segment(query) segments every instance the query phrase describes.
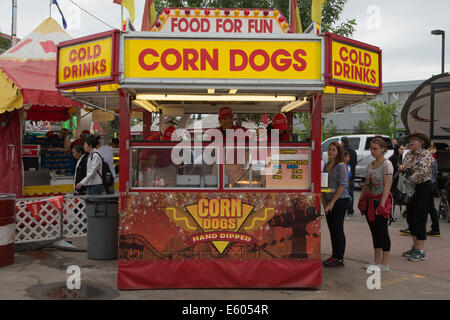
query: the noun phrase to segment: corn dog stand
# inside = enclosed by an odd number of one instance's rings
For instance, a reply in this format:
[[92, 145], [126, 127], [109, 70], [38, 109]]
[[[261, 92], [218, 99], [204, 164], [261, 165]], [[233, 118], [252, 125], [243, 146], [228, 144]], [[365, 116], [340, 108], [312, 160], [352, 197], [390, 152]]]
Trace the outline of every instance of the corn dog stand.
[[[310, 33], [299, 34], [289, 33], [289, 26], [279, 10], [227, 9], [194, 9], [169, 8], [162, 11], [151, 32], [123, 32], [113, 31], [64, 42], [58, 45], [58, 85], [65, 95], [110, 109], [120, 109], [120, 209], [118, 279], [118, 289], [317, 287], [321, 285], [320, 216], [319, 196], [321, 191], [321, 112], [330, 112], [371, 98], [381, 87], [381, 51], [377, 48], [330, 34], [318, 34], [314, 25]], [[223, 106], [229, 106], [235, 114], [271, 114], [285, 111], [292, 134], [292, 111], [311, 113], [311, 137], [307, 142], [277, 142], [275, 135], [269, 144], [264, 133], [237, 129], [222, 137], [216, 131], [199, 128], [189, 131], [178, 128], [172, 136], [172, 141], [131, 141], [129, 118], [138, 105], [143, 112], [159, 112], [163, 115], [214, 114]], [[120, 89], [108, 92], [78, 92], [77, 88], [119, 83]], [[363, 70], [375, 79], [351, 80], [350, 75]], [[334, 76], [332, 67], [339, 63], [343, 77]], [[245, 143], [236, 137], [248, 134]], [[340, 46], [336, 55], [335, 42]]]

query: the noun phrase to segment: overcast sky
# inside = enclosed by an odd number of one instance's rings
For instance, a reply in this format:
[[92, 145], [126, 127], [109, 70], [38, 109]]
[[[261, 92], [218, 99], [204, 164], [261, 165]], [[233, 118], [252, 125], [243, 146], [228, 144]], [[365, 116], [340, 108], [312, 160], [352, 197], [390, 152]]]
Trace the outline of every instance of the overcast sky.
[[[348, 0], [341, 19], [356, 18], [358, 26], [352, 38], [380, 47], [383, 52], [383, 82], [427, 79], [431, 76], [441, 72], [441, 36], [430, 35], [431, 30], [440, 29], [450, 35], [450, 0]], [[79, 10], [68, 0], [58, 0], [68, 23], [67, 32], [74, 38], [108, 30], [108, 26]], [[18, 38], [24, 37], [49, 16], [49, 0], [18, 0]], [[120, 28], [120, 6], [113, 4], [112, 0], [72, 0], [108, 24], [116, 28]], [[11, 34], [11, 0], [0, 0], [0, 32]], [[136, 8], [136, 15], [135, 26], [140, 29], [143, 7], [145, 0], [135, 0]], [[60, 15], [55, 6], [52, 7], [52, 15], [57, 21], [61, 21]], [[450, 72], [450, 64], [446, 63], [445, 70]], [[446, 49], [446, 55], [450, 56], [450, 50]], [[450, 48], [450, 41], [448, 41], [447, 48]], [[450, 61], [447, 56], [446, 61]]]

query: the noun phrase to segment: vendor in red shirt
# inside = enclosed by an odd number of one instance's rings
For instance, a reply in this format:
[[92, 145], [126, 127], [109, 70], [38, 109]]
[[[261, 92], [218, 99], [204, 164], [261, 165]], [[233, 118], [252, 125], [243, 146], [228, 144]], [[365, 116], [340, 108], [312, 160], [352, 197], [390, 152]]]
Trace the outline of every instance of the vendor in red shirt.
[[224, 142], [225, 140], [226, 134], [226, 130], [229, 129], [242, 129], [246, 130], [243, 127], [235, 125], [232, 110], [228, 107], [223, 107], [219, 110], [219, 114], [218, 116], [220, 125], [221, 126], [217, 128], [223, 133], [224, 137]]
[[[166, 148], [158, 149], [143, 149], [140, 156], [140, 166], [144, 176], [144, 186], [162, 186], [173, 183], [175, 178], [175, 168], [171, 159], [171, 148]], [[167, 122], [162, 126], [160, 131], [152, 134], [145, 141], [172, 141], [172, 134], [176, 129], [172, 122]]]
[[[248, 160], [248, 149], [241, 149], [235, 148], [234, 153], [232, 160], [232, 163], [229, 163], [230, 160], [225, 160], [225, 184], [237, 187], [236, 183], [245, 174], [247, 170], [243, 164], [239, 164], [238, 157], [238, 152], [242, 152], [242, 150], [245, 150], [245, 159]], [[247, 131], [245, 128], [234, 124], [234, 119], [233, 114], [231, 108], [227, 107], [222, 107], [219, 111], [218, 117], [219, 119], [220, 127], [216, 128], [222, 132], [224, 144], [227, 140], [226, 131], [232, 129], [230, 130], [242, 129], [244, 132]], [[212, 175], [216, 175], [216, 166], [213, 169]], [[248, 141], [248, 137], [244, 140]]]
[[287, 119], [285, 115], [280, 112], [274, 115], [272, 122], [269, 126], [269, 129], [267, 133], [268, 135], [268, 140], [270, 143], [271, 139], [271, 130], [275, 130], [273, 129], [279, 130], [279, 141], [282, 142], [288, 142], [290, 141], [290, 137]]

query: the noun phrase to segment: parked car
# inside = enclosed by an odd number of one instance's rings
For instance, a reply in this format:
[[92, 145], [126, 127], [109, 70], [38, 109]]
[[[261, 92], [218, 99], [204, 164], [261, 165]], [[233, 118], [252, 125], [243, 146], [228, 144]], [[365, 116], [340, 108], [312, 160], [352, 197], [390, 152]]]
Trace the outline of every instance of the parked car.
[[393, 147], [391, 139], [389, 136], [382, 135], [368, 134], [363, 135], [347, 135], [337, 136], [331, 137], [327, 139], [321, 144], [322, 156], [323, 161], [327, 164], [328, 158], [327, 151], [328, 147], [331, 143], [336, 141], [340, 142], [343, 136], [348, 137], [349, 141], [349, 147], [356, 151], [357, 157], [357, 164], [355, 170], [355, 181], [363, 183], [365, 178], [366, 170], [368, 163], [375, 159], [371, 156], [370, 147], [370, 143], [375, 137], [379, 137], [383, 138], [386, 142], [388, 146], [388, 150], [385, 156], [388, 159], [393, 153]]

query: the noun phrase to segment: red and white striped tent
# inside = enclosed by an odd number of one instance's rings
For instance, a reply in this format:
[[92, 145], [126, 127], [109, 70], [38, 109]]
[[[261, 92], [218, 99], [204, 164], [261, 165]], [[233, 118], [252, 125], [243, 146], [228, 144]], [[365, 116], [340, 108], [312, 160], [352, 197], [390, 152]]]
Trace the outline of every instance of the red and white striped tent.
[[74, 106], [82, 106], [78, 103], [62, 96], [55, 86], [56, 76], [56, 46], [60, 41], [72, 39], [59, 25], [54, 19], [48, 18], [15, 46], [11, 48], [0, 56], [0, 136], [2, 141], [0, 148], [0, 193], [13, 193], [20, 198], [22, 194], [22, 143], [21, 138], [24, 110], [28, 120], [38, 120], [61, 121], [67, 120], [70, 114], [75, 110]]
[[68, 119], [68, 109], [81, 104], [62, 96], [55, 86], [56, 74], [56, 46], [59, 42], [72, 39], [53, 18], [48, 18], [18, 43], [0, 56], [0, 114], [5, 112], [25, 107], [28, 120], [41, 120], [62, 121]]

